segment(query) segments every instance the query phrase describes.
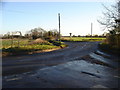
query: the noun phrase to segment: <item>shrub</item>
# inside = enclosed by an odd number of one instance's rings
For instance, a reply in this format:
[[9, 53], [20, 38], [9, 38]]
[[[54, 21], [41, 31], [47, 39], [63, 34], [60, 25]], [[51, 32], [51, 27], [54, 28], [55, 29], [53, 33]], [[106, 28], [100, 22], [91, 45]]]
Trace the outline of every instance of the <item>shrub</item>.
[[62, 43], [60, 41], [50, 40], [49, 41], [49, 42], [56, 46], [61, 46]]
[[120, 34], [115, 34], [117, 35], [111, 35], [107, 36], [107, 38], [105, 42], [105, 43], [110, 45], [114, 47], [120, 48]]

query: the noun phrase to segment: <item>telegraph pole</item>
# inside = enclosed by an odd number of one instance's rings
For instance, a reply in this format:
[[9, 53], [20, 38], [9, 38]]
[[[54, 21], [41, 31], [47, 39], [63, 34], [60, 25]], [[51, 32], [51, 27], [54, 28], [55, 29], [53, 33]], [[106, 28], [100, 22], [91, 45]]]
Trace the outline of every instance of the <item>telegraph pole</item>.
[[60, 40], [60, 32], [61, 34], [60, 29], [60, 13], [58, 13], [58, 17], [59, 27], [59, 42]]
[[91, 23], [91, 38], [92, 36], [92, 35], [93, 23]]

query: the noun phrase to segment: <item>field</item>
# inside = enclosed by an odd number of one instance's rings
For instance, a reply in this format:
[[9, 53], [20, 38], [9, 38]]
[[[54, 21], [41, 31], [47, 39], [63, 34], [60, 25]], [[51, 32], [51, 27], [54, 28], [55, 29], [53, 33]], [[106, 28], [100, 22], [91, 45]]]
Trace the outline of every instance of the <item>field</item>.
[[[61, 48], [59, 46], [55, 45], [54, 44], [49, 42], [45, 40], [39, 39], [34, 40], [22, 39], [13, 39], [15, 40], [7, 39], [2, 39], [2, 46], [1, 44], [0, 48], [2, 51], [2, 55], [4, 56], [8, 55], [23, 54], [37, 51], [41, 51], [51, 49], [56, 49]], [[64, 46], [66, 45], [62, 44], [63, 47], [66, 47]]]
[[[1, 39], [2, 46], [1, 44], [0, 47], [1, 51], [2, 49], [2, 55], [4, 56], [11, 55], [24, 54], [28, 53], [26, 54], [39, 51], [54, 49], [60, 49], [59, 43], [60, 44], [58, 41], [49, 41], [49, 42], [45, 40], [43, 40], [39, 38], [39, 39], [34, 40], [24, 39], [12, 39], [14, 40], [10, 39]], [[101, 38], [97, 37], [99, 38], [94, 37], [90, 38], [91, 37], [63, 37], [62, 36], [61, 41], [101, 41], [105, 40], [105, 38]], [[62, 47], [66, 47], [67, 45], [66, 46], [63, 42], [61, 45]]]
[[102, 41], [106, 39], [107, 38], [99, 37], [62, 37], [61, 40], [64, 41]]
[[[11, 48], [11, 47], [28, 48], [29, 50], [30, 48], [36, 48], [36, 49], [39, 48], [42, 49], [41, 46], [44, 46], [45, 45], [45, 46], [48, 46], [49, 45], [49, 46], [54, 46], [52, 44], [46, 41], [44, 41], [39, 39], [39, 40], [28, 40], [28, 39], [20, 39], [18, 40], [18, 39], [15, 39], [13, 41], [11, 39], [4, 39], [2, 40], [2, 46], [0, 47], [0, 49], [7, 49], [7, 48]], [[47, 49], [48, 47], [46, 47]], [[43, 49], [44, 49], [44, 48]]]

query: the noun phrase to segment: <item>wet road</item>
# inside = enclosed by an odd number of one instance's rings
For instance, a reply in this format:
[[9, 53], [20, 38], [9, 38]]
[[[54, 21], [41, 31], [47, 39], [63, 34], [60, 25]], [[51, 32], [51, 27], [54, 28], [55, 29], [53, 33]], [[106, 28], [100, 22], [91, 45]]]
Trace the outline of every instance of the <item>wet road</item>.
[[89, 54], [91, 52], [95, 51], [97, 48], [97, 44], [99, 43], [95, 42], [73, 42], [75, 43], [71, 42], [67, 42], [65, 43], [69, 45], [69, 47], [63, 49], [50, 52], [48, 52], [37, 54], [30, 55], [20, 56], [9, 57], [3, 58], [2, 62], [3, 68], [3, 76], [5, 75], [16, 74], [26, 72], [30, 70], [34, 70], [38, 68], [43, 68], [43, 67], [55, 65], [67, 62], [75, 59], [75, 58]]
[[[119, 86], [119, 81], [120, 77], [118, 74], [118, 68], [112, 68], [107, 65], [109, 61], [111, 61], [109, 65], [113, 65], [111, 63], [112, 61], [104, 58], [104, 57], [97, 55], [94, 52], [98, 51], [97, 46], [99, 42], [67, 42], [65, 43], [69, 45], [69, 47], [63, 49], [50, 52], [40, 53], [35, 54], [31, 55], [19, 56], [9, 57], [3, 58], [2, 62], [3, 68], [3, 88], [48, 88], [67, 88], [65, 87], [72, 88], [118, 88]], [[105, 62], [105, 60], [109, 60], [107, 61]], [[117, 64], [115, 62], [115, 64], [113, 66]], [[106, 63], [107, 62], [107, 64], [103, 64]]]

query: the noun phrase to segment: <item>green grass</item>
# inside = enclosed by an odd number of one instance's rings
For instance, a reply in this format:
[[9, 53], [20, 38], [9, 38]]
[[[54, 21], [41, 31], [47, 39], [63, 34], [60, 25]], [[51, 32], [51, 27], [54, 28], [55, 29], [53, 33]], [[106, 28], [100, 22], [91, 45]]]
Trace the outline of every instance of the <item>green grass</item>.
[[30, 51], [28, 52], [33, 51], [41, 50], [50, 49], [57, 48], [57, 46], [49, 45], [28, 45], [26, 46], [14, 47], [6, 48], [8, 49], [3, 48], [3, 50], [2, 48], [3, 52], [12, 52], [10, 53], [18, 52], [16, 53], [20, 52], [24, 52], [22, 51], [26, 52]]
[[[16, 39], [13, 40], [13, 44], [12, 44], [12, 40], [11, 39], [2, 39], [2, 46], [0, 47], [0, 49], [5, 48], [7, 49], [7, 48], [10, 48], [12, 46], [12, 47], [18, 47], [18, 40]], [[19, 39], [19, 44], [20, 46], [24, 46], [30, 43], [29, 42], [30, 40], [27, 39]], [[32, 41], [32, 40], [31, 41]]]
[[[61, 48], [57, 45], [54, 45], [54, 43], [52, 43], [45, 41], [45, 43], [39, 42], [35, 43], [34, 41], [36, 40], [32, 41], [34, 40], [22, 39], [20, 39], [20, 40], [19, 44], [20, 43], [18, 48], [18, 40], [13, 40], [14, 44], [13, 42], [12, 48], [11, 46], [12, 40], [10, 39], [3, 39], [2, 42], [2, 47], [1, 45], [0, 49], [2, 49], [2, 52], [3, 56], [11, 55], [20, 54], [24, 54], [29, 52], [40, 51], [48, 49], [50, 49]], [[66, 47], [65, 46], [62, 42], [62, 47]], [[57, 41], [56, 43], [58, 43]]]
[[107, 38], [95, 37], [62, 37], [61, 40], [64, 41], [102, 41], [106, 39]]

